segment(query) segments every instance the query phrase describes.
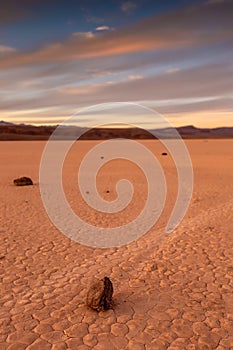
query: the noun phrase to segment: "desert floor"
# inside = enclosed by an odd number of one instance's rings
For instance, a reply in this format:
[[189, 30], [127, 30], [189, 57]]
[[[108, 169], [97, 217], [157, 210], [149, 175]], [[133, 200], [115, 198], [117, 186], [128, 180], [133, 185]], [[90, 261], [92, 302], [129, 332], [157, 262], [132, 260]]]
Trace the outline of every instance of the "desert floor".
[[[48, 217], [41, 201], [39, 185], [39, 169], [41, 155], [46, 142], [0, 142], [0, 235], [1, 239], [0, 254], [1, 297], [0, 322], [0, 349], [19, 350], [75, 349], [136, 350], [215, 349], [222, 350], [233, 349], [233, 234], [233, 140], [187, 140], [186, 144], [192, 157], [194, 176], [194, 186], [191, 204], [182, 223], [169, 235], [164, 234], [164, 229], [175, 201], [177, 190], [177, 177], [174, 163], [170, 155], [162, 156], [164, 148], [158, 141], [143, 141], [145, 145], [155, 153], [165, 172], [168, 190], [165, 208], [159, 220], [150, 231], [133, 243], [117, 248], [100, 249], [81, 245], [62, 234], [52, 223]], [[147, 195], [147, 188], [143, 174], [135, 165], [122, 160], [117, 160], [105, 165], [97, 178], [97, 188], [105, 200], [112, 200], [116, 197], [115, 184], [122, 176], [131, 179], [135, 186], [135, 194], [128, 208], [120, 214], [101, 214], [88, 208], [82, 199], [77, 187], [77, 168], [85, 152], [93, 147], [94, 141], [78, 142], [71, 150], [65, 162], [63, 176], [65, 193], [73, 210], [91, 224], [111, 227], [128, 222], [140, 213]], [[114, 286], [114, 306], [112, 310], [98, 313], [86, 307], [85, 300], [88, 287], [92, 280], [106, 275], [110, 277]], [[25, 187], [15, 187], [12, 180], [20, 176], [30, 176], [36, 185]]]

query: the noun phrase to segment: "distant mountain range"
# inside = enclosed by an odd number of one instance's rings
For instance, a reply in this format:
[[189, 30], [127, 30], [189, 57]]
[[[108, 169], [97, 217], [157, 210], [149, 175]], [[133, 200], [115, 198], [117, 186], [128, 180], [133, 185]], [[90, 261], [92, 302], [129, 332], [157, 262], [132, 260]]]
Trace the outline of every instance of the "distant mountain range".
[[[94, 128], [88, 131], [87, 129], [74, 126], [68, 126], [61, 129], [57, 139], [72, 139], [77, 138], [80, 134], [80, 132], [84, 133], [80, 139], [87, 140], [93, 140], [115, 138], [148, 139], [153, 138], [153, 135], [149, 132], [143, 129], [135, 128]], [[57, 127], [55, 126], [38, 126], [23, 124], [16, 124], [3, 121], [0, 121], [0, 141], [32, 140], [47, 140]], [[176, 129], [183, 139], [196, 139], [209, 138], [213, 139], [220, 138], [233, 138], [233, 127], [203, 128], [197, 128], [193, 126], [185, 126], [176, 128]], [[172, 138], [174, 128], [167, 128], [165, 129], [157, 129], [156, 131], [159, 138]], [[155, 130], [151, 130], [152, 133]]]

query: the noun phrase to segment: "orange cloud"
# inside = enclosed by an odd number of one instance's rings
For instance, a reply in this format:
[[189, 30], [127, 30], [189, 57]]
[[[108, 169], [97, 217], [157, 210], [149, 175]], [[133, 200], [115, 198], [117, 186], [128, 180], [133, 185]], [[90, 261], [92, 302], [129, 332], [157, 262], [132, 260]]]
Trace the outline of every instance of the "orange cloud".
[[68, 41], [65, 43], [57, 43], [33, 52], [22, 53], [18, 52], [6, 55], [6, 58], [1, 60], [0, 67], [5, 68], [11, 68], [11, 67], [29, 64], [37, 64], [51, 62], [56, 62], [69, 61], [81, 58], [96, 57], [116, 55], [156, 49], [172, 45], [184, 44], [188, 40], [178, 40], [178, 41], [159, 39], [158, 37], [155, 41], [154, 37], [140, 38], [136, 41], [133, 35], [120, 35], [118, 36], [110, 34], [97, 35], [91, 34], [81, 37], [80, 35], [74, 36]]
[[228, 45], [232, 44], [232, 38], [233, 22], [231, 13], [233, 13], [233, 3], [219, 3], [208, 6], [201, 5], [194, 8], [188, 8], [176, 12], [153, 17], [131, 26], [123, 29], [112, 31], [106, 31], [95, 34], [91, 32], [85, 33], [76, 33], [70, 37], [67, 41], [53, 44], [30, 52], [13, 52], [3, 57], [0, 63], [0, 67], [5, 68], [29, 64], [37, 64], [51, 62], [59, 62], [70, 61], [82, 58], [111, 56], [116, 55], [182, 46], [198, 46], [209, 44], [213, 44], [226, 42]]

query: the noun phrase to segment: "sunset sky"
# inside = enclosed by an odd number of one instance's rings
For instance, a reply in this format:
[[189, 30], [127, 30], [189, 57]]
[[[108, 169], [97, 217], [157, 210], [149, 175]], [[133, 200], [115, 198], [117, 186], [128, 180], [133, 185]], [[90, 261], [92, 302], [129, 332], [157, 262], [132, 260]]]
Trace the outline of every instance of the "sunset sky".
[[[180, 0], [174, 1], [134, 0], [130, 1], [72, 0], [10, 0], [1, 2], [0, 19], [0, 120], [11, 122], [38, 124], [58, 124], [82, 107], [105, 102], [132, 101], [151, 107], [166, 117], [174, 126], [193, 125], [200, 127], [233, 126], [233, 1], [214, 0], [198, 1]], [[106, 117], [106, 123], [116, 123], [115, 118]]]

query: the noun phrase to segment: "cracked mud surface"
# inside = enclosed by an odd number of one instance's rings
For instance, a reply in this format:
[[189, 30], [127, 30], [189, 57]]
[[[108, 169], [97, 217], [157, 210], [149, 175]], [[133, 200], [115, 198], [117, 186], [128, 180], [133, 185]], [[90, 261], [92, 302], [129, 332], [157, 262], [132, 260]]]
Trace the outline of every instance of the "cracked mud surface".
[[[97, 249], [86, 247], [72, 241], [59, 232], [49, 220], [41, 202], [38, 183], [38, 173], [40, 157], [44, 146], [44, 142], [32, 142], [28, 148], [28, 142], [0, 142], [0, 215], [1, 224], [0, 228], [1, 246], [0, 251], [1, 301], [0, 318], [0, 350], [45, 350], [49, 349], [140, 350], [186, 349], [191, 350], [222, 350], [233, 349], [233, 249], [233, 184], [232, 180], [233, 166], [233, 141], [187, 141], [193, 163], [195, 180], [192, 202], [184, 220], [176, 230], [168, 236], [163, 234], [164, 228], [176, 191], [172, 188], [173, 180], [169, 181], [171, 201], [158, 223], [145, 235], [135, 242], [119, 248]], [[100, 278], [108, 274], [114, 285], [114, 309], [98, 313], [86, 307], [85, 302], [88, 287], [93, 277]], [[105, 174], [106, 180], [101, 182], [99, 186], [104, 196], [114, 197], [114, 166], [110, 166]], [[86, 213], [78, 196], [71, 185], [72, 181], [66, 181], [66, 192], [75, 210], [85, 217]], [[29, 175], [37, 185], [27, 188], [17, 188], [12, 185], [12, 179], [22, 175]], [[141, 181], [141, 175], [135, 172], [135, 184], [141, 199], [144, 194], [144, 187], [136, 185]], [[158, 157], [168, 174], [172, 174], [172, 166], [167, 159]], [[73, 179], [73, 162], [68, 162], [66, 166], [68, 178]], [[87, 213], [90, 220], [103, 222], [104, 216]], [[131, 208], [121, 220], [128, 220], [138, 209], [136, 204], [135, 210]], [[116, 222], [116, 215], [109, 224], [106, 217], [106, 226]], [[158, 156], [164, 148], [158, 145]], [[84, 141], [86, 149], [92, 144]], [[148, 140], [147, 145], [153, 146]], [[108, 186], [106, 195], [106, 181]]]

